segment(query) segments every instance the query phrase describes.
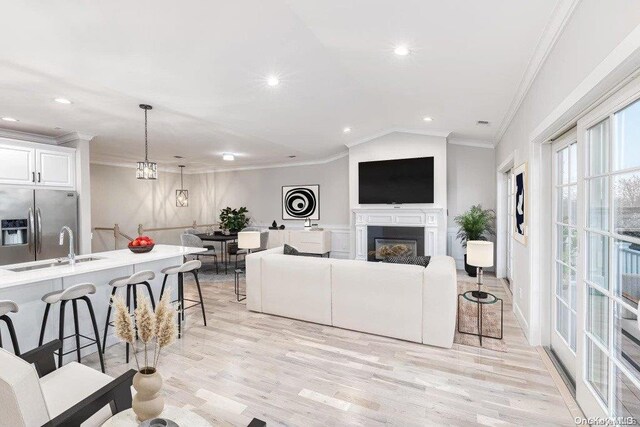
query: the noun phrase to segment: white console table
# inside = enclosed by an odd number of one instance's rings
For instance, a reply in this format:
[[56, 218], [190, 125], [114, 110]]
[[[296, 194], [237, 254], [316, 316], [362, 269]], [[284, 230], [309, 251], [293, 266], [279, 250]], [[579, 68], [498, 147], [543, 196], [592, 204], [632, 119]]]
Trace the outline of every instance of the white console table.
[[327, 230], [283, 230], [269, 230], [268, 249], [288, 244], [294, 247], [299, 251], [304, 253], [322, 255], [328, 255], [331, 250], [331, 231]]
[[420, 227], [424, 229], [424, 255], [446, 255], [446, 222], [444, 216], [444, 210], [440, 208], [416, 208], [394, 207], [383, 207], [379, 208], [363, 208], [353, 209], [355, 229], [355, 260], [367, 260], [367, 247], [368, 239], [367, 230], [368, 226], [409, 227]]

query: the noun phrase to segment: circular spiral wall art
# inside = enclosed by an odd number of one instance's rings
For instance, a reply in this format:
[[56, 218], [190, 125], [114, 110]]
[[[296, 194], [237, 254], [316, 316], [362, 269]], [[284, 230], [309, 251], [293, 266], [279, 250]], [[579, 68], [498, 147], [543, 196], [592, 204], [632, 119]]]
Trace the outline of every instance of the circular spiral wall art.
[[319, 220], [319, 185], [309, 185], [305, 186], [282, 186], [282, 216], [283, 220], [292, 219], [304, 219], [308, 218], [312, 220]]

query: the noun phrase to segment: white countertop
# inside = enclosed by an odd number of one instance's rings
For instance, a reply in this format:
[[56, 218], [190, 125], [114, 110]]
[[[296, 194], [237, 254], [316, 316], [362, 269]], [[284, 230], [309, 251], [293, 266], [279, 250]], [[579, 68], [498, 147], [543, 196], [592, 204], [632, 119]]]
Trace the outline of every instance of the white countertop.
[[136, 254], [127, 249], [118, 250], [81, 255], [77, 259], [90, 258], [100, 258], [96, 260], [78, 263], [73, 266], [68, 265], [15, 272], [8, 269], [19, 267], [24, 267], [55, 262], [56, 260], [48, 260], [0, 266], [0, 289], [64, 277], [121, 267], [136, 264], [188, 255], [206, 251], [206, 248], [198, 248], [157, 244], [150, 253]]

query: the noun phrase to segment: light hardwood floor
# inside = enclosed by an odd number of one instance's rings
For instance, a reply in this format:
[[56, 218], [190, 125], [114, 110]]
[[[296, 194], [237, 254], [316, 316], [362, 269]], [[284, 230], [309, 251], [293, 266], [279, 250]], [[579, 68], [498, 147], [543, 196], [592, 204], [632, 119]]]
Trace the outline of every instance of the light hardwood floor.
[[[443, 349], [246, 311], [244, 303], [235, 303], [232, 277], [229, 273], [227, 282], [202, 280], [209, 327], [203, 327], [199, 309], [188, 310], [186, 334], [163, 356], [159, 370], [165, 381], [166, 403], [187, 407], [218, 425], [246, 426], [254, 416], [264, 420], [270, 425], [306, 426], [381, 425], [416, 426], [439, 425], [467, 426], [472, 425], [573, 425], [573, 418], [538, 350], [528, 346], [511, 310], [511, 304], [502, 285], [493, 278], [484, 277], [490, 290], [505, 297], [505, 337], [508, 353], [454, 344], [453, 349]], [[115, 376], [129, 368], [124, 363], [124, 345], [107, 348], [107, 372]], [[91, 356], [84, 362], [97, 367], [97, 357]], [[195, 288], [187, 281], [185, 292], [193, 295]]]

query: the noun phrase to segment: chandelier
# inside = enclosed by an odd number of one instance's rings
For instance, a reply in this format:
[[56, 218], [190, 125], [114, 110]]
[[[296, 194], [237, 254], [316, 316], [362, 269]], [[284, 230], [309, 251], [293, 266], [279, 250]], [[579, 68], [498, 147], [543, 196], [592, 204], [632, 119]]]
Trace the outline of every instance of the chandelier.
[[176, 190], [176, 206], [179, 207], [188, 207], [188, 190], [184, 189], [183, 180], [183, 170], [185, 166], [183, 165], [179, 165], [181, 182], [180, 189]]
[[154, 162], [149, 162], [148, 157], [148, 141], [147, 118], [147, 111], [153, 109], [151, 105], [144, 104], [140, 104], [139, 107], [144, 110], [145, 120], [145, 160], [141, 162], [137, 162], [136, 177], [138, 179], [154, 180], [157, 179], [157, 164]]

